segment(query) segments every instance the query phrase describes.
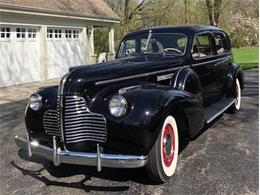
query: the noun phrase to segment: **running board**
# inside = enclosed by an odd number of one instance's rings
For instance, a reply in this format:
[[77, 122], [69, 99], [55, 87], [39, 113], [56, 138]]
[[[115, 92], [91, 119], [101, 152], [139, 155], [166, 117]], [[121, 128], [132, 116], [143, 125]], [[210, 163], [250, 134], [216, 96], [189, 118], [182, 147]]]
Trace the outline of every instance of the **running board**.
[[225, 111], [235, 102], [235, 98], [224, 98], [215, 103], [208, 107], [204, 109], [204, 120], [207, 124], [211, 122]]

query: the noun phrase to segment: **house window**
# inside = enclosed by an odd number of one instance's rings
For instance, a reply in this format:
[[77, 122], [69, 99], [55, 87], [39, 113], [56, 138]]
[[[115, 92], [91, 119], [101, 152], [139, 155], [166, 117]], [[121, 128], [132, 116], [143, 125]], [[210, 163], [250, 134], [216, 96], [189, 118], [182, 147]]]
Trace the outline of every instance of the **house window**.
[[72, 30], [65, 30], [65, 36], [67, 39], [71, 39], [72, 37]]
[[79, 39], [79, 30], [73, 30], [73, 38], [75, 39]]
[[9, 39], [11, 35], [10, 30], [10, 28], [8, 27], [0, 27], [0, 38], [1, 40], [5, 39]]
[[25, 28], [16, 28], [16, 38], [21, 39], [21, 38], [24, 39], [25, 37]]
[[37, 30], [33, 28], [28, 28], [28, 38], [31, 39], [35, 39], [36, 37]]

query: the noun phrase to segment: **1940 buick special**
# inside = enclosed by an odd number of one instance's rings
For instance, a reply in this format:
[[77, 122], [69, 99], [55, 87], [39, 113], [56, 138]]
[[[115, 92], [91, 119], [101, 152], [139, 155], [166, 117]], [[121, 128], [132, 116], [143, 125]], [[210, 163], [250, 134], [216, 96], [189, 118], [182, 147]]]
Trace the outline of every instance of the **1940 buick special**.
[[57, 166], [62, 163], [96, 166], [99, 172], [102, 167], [125, 168], [134, 168], [145, 167], [151, 179], [158, 182], [166, 182], [175, 172], [177, 163], [179, 148], [182, 142], [192, 140], [197, 136], [201, 129], [226, 111], [233, 113], [240, 109], [241, 99], [241, 91], [244, 85], [244, 76], [238, 65], [234, 64], [232, 60], [231, 45], [227, 34], [216, 27], [204, 26], [174, 26], [152, 28], [136, 31], [128, 34], [123, 38], [114, 61], [91, 65], [73, 67], [61, 80], [60, 85], [41, 88], [36, 93], [31, 95], [25, 114], [25, 121], [27, 129], [27, 139], [16, 136], [15, 140], [17, 145], [28, 152], [29, 157], [33, 154], [41, 156], [52, 161]]

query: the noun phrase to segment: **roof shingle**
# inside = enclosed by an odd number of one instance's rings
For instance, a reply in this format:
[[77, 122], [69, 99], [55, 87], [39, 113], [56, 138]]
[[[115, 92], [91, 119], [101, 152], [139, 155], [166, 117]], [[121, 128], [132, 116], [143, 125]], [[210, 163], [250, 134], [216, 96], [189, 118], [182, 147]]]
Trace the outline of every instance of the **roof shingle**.
[[33, 9], [36, 11], [49, 12], [63, 14], [67, 15], [68, 14], [70, 15], [91, 17], [98, 18], [103, 18], [119, 20], [119, 18], [115, 12], [102, 0], [0, 0], [0, 7], [8, 6], [13, 7], [24, 9]]

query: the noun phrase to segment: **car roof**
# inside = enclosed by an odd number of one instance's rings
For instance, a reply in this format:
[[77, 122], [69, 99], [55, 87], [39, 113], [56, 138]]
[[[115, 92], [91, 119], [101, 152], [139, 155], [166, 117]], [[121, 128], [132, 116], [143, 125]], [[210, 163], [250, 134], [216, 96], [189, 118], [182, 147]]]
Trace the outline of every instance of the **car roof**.
[[177, 25], [175, 26], [163, 26], [151, 27], [131, 32], [124, 36], [126, 37], [124, 38], [129, 37], [135, 35], [144, 34], [149, 33], [150, 30], [155, 33], [182, 33], [188, 35], [193, 35], [201, 31], [208, 31], [215, 30], [222, 31], [218, 28], [213, 26], [205, 25]]

